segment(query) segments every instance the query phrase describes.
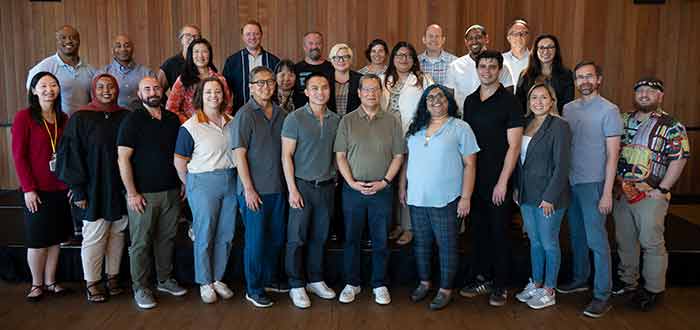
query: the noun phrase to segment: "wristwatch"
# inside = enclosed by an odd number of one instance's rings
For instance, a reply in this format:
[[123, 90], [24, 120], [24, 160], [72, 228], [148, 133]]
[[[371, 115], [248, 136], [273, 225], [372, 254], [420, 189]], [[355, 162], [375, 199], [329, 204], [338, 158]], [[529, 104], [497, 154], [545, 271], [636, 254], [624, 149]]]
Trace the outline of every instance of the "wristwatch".
[[660, 191], [662, 194], [666, 194], [669, 193], [669, 190], [665, 188], [663, 188], [659, 186], [656, 189]]

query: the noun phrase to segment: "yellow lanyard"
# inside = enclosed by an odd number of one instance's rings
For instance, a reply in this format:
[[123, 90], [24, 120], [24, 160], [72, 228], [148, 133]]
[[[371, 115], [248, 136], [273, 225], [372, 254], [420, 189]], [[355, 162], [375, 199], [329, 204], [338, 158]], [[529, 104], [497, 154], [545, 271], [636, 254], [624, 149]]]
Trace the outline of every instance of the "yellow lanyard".
[[52, 149], [54, 154], [56, 153], [56, 146], [58, 137], [57, 134], [57, 122], [58, 118], [56, 118], [54, 124], [54, 135], [52, 136], [49, 128], [47, 123], [45, 119], [43, 121], [45, 127], [49, 136], [51, 144]]

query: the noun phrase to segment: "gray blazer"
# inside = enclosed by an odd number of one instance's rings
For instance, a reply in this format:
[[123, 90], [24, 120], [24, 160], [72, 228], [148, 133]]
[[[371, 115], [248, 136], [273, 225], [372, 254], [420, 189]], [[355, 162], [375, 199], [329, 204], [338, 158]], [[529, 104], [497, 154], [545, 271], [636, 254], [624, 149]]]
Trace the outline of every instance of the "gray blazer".
[[[544, 200], [553, 204], [556, 210], [568, 207], [570, 200], [568, 177], [570, 168], [571, 152], [570, 148], [572, 136], [568, 123], [564, 119], [550, 115], [545, 120], [528, 144], [524, 164], [518, 158], [518, 165], [516, 169], [516, 185], [519, 192], [518, 199], [519, 205], [526, 204], [537, 206]], [[527, 116], [525, 128], [534, 117]]]

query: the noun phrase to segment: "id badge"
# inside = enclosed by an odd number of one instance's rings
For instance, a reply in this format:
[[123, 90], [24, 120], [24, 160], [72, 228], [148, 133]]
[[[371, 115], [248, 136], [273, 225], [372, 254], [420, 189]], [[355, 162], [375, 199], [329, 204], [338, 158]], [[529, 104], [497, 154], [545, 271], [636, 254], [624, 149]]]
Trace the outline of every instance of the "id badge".
[[56, 154], [54, 153], [51, 158], [49, 162], [49, 168], [51, 172], [55, 172], [56, 170]]

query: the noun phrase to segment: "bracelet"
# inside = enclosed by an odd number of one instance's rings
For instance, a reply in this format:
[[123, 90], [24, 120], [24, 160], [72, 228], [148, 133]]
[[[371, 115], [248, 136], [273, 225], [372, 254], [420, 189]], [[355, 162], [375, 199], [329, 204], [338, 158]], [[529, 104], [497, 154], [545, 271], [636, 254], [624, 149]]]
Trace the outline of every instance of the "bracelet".
[[391, 183], [392, 182], [385, 177], [381, 180], [388, 184], [389, 186]]

